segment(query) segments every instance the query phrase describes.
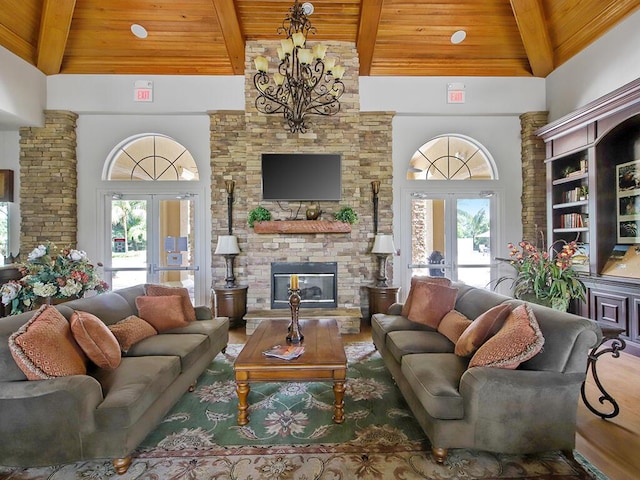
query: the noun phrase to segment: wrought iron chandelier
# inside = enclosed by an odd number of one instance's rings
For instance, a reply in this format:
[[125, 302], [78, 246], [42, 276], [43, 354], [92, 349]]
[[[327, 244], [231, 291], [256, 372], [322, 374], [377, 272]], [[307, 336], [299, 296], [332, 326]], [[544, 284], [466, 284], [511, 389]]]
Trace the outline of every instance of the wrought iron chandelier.
[[314, 45], [312, 49], [306, 46], [308, 33], [317, 33], [307, 16], [313, 12], [313, 6], [309, 3], [301, 4], [296, 0], [282, 24], [277, 30], [278, 34], [286, 33], [287, 38], [282, 40], [277, 50], [280, 63], [277, 70], [271, 77], [268, 73], [268, 59], [262, 56], [256, 57], [254, 61], [257, 71], [254, 77], [254, 85], [258, 92], [255, 105], [259, 112], [267, 114], [283, 114], [288, 124], [291, 133], [306, 132], [308, 128], [306, 116], [311, 115], [331, 116], [337, 114], [340, 109], [339, 99], [344, 92], [344, 85], [341, 80], [345, 70], [343, 66], [336, 64], [336, 59], [332, 57], [325, 58], [327, 47], [320, 44]]

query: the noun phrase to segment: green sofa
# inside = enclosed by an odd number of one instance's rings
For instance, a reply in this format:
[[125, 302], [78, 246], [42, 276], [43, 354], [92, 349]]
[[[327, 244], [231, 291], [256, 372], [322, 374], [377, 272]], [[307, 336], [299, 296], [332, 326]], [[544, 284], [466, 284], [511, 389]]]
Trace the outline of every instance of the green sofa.
[[[131, 461], [130, 455], [139, 444], [161, 421], [172, 406], [190, 389], [217, 354], [225, 349], [228, 342], [228, 318], [213, 318], [209, 307], [196, 307], [196, 320], [185, 327], [164, 332], [145, 339], [136, 344], [123, 355], [120, 365], [114, 371], [91, 367], [86, 375], [76, 375], [45, 380], [29, 381], [15, 363], [8, 346], [8, 338], [33, 316], [33, 311], [0, 319], [0, 439], [0, 465], [30, 467], [62, 464], [88, 459], [111, 459], [118, 473], [125, 473]], [[145, 294], [144, 284], [66, 303], [56, 307], [68, 321], [74, 310], [92, 313], [109, 326], [137, 312], [135, 298]]]
[[[545, 339], [543, 350], [514, 370], [485, 367], [468, 368], [469, 359], [454, 354], [454, 344], [432, 328], [411, 321], [400, 315], [402, 304], [393, 304], [386, 314], [375, 314], [372, 318], [372, 339], [416, 418], [430, 440], [435, 461], [444, 462], [450, 448], [467, 448], [504, 453], [528, 453], [561, 450], [571, 454], [575, 445], [576, 418], [581, 386], [585, 379], [588, 351], [602, 340], [602, 332], [595, 322], [575, 315], [532, 304], [532, 309]], [[486, 290], [454, 282], [453, 287], [458, 288], [455, 309], [472, 320], [496, 305], [507, 302], [514, 307], [524, 302]]]

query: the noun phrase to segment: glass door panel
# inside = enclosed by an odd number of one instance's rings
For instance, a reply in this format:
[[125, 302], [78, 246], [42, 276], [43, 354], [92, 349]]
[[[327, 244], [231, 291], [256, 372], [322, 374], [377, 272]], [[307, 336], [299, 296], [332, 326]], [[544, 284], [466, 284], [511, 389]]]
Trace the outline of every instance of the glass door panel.
[[197, 261], [195, 238], [196, 196], [189, 196], [129, 195], [110, 199], [111, 226], [110, 251], [106, 257], [110, 260], [105, 267], [106, 280], [114, 290], [143, 283], [150, 283], [186, 287], [195, 303], [196, 273], [200, 270]]
[[451, 195], [444, 198], [430, 197], [424, 194], [413, 194], [411, 200], [411, 262], [409, 266], [412, 276], [443, 276], [483, 288], [489, 284], [491, 279], [491, 207], [492, 197], [467, 198]]

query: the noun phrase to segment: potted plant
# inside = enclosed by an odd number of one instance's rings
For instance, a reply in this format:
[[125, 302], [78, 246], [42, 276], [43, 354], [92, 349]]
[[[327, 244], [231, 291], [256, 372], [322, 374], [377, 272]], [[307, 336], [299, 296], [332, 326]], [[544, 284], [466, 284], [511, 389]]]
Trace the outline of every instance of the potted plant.
[[517, 245], [507, 244], [510, 250], [510, 258], [506, 259], [515, 270], [515, 277], [502, 277], [496, 282], [496, 286], [506, 280], [512, 280], [514, 297], [524, 300], [549, 306], [555, 309], [566, 311], [572, 299], [585, 300], [586, 289], [572, 265], [572, 258], [578, 251], [578, 245], [575, 241], [569, 242], [560, 240], [554, 243], [548, 250], [540, 250], [530, 242], [522, 241]]
[[249, 212], [248, 219], [248, 224], [252, 229], [256, 221], [258, 222], [271, 220], [271, 215], [269, 211], [265, 208], [260, 205]]
[[356, 223], [358, 220], [358, 216], [356, 212], [350, 207], [344, 206], [339, 211], [334, 213], [333, 215], [336, 220], [342, 222], [352, 224]]

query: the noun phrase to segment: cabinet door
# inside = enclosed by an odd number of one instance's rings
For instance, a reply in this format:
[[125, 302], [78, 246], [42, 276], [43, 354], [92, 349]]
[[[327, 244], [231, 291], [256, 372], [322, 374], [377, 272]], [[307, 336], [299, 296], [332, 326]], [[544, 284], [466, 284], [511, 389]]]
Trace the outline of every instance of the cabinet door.
[[629, 335], [629, 304], [630, 300], [629, 296], [621, 292], [606, 292], [593, 288], [590, 293], [591, 318], [597, 321], [626, 329], [624, 335]]

